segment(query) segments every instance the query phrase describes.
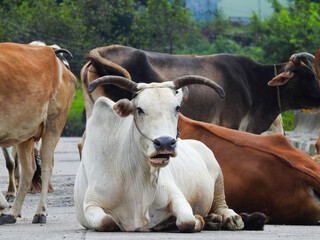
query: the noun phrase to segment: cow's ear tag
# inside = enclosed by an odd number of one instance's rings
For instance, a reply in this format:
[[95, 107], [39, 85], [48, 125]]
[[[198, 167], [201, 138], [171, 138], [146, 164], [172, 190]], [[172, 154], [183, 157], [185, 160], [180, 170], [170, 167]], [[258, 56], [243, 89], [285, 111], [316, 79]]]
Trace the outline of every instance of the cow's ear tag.
[[287, 83], [294, 75], [292, 72], [284, 72], [280, 74], [275, 77], [270, 81], [268, 82], [268, 86], [281, 86]]
[[125, 117], [129, 116], [132, 112], [133, 108], [130, 101], [127, 99], [122, 99], [115, 103], [115, 106], [114, 104], [113, 109], [119, 116], [124, 118]]

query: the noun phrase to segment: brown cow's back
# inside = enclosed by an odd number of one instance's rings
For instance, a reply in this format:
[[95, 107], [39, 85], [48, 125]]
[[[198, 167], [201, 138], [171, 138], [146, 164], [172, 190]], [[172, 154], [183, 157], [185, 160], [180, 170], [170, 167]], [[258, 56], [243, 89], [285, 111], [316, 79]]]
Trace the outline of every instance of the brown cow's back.
[[279, 134], [267, 136], [261, 136], [216, 126], [191, 120], [181, 115], [179, 121], [179, 126], [181, 133], [181, 138], [190, 138], [199, 140], [205, 143], [214, 153], [223, 171], [225, 182], [226, 199], [229, 206], [239, 212], [253, 212], [257, 211], [264, 212], [270, 219], [270, 223], [289, 224], [314, 224], [320, 220], [320, 204], [312, 199], [310, 192], [319, 199], [320, 187], [320, 166], [315, 163], [309, 156], [293, 147], [283, 135]]
[[6, 147], [16, 145], [18, 155], [21, 168], [21, 173], [18, 192], [13, 204], [10, 209], [0, 192], [0, 207], [5, 214], [0, 214], [0, 224], [10, 223], [14, 223], [21, 214], [21, 208], [35, 169], [33, 156], [34, 150], [34, 142], [42, 139], [40, 152], [42, 173], [41, 175], [42, 185], [42, 190], [37, 210], [32, 222], [35, 223], [45, 223], [47, 212], [47, 195], [48, 187], [53, 165], [52, 162], [55, 148], [66, 121], [76, 89], [76, 78], [64, 64], [56, 55], [52, 48], [45, 46], [37, 46], [25, 44], [5, 43], [0, 43], [0, 50], [0, 147]]
[[[59, 111], [59, 105], [63, 105], [59, 101], [63, 101], [60, 97], [57, 88], [71, 87], [66, 85], [69, 81], [61, 82], [62, 75], [68, 74], [70, 79], [69, 84], [74, 84], [74, 77], [71, 72], [65, 71], [60, 76], [59, 72], [60, 67], [53, 50], [49, 47], [19, 44], [9, 43], [2, 43], [0, 46], [0, 75], [3, 79], [0, 82], [0, 112], [2, 113], [0, 117], [1, 124], [0, 129], [0, 143], [6, 142], [7, 146], [14, 145], [27, 139], [38, 131], [39, 125], [47, 119], [48, 115]], [[8, 139], [8, 129], [10, 129], [10, 133], [12, 140]], [[14, 135], [15, 141], [11, 136]], [[41, 58], [41, 64], [38, 63]], [[72, 90], [75, 87], [71, 86]]]

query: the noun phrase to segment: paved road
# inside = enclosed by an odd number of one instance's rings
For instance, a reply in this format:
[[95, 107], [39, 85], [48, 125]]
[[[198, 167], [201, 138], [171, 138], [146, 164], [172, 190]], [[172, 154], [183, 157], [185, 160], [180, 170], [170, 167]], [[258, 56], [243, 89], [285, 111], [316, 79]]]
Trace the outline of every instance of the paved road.
[[[77, 221], [74, 214], [73, 193], [73, 188], [75, 177], [79, 164], [79, 156], [77, 150], [77, 143], [80, 138], [61, 138], [55, 152], [55, 164], [53, 174], [51, 181], [56, 191], [48, 195], [48, 215], [46, 224], [31, 224], [32, 219], [36, 209], [39, 197], [39, 194], [27, 194], [22, 211], [22, 217], [14, 224], [0, 226], [0, 240], [14, 239], [15, 240], [24, 239], [28, 240], [33, 239], [76, 239], [89, 240], [112, 239], [137, 239], [141, 240], [146, 239], [150, 240], [155, 239], [199, 239], [203, 240], [208, 239], [227, 239], [248, 240], [253, 239], [266, 240], [272, 239], [309, 240], [320, 240], [320, 226], [297, 226], [275, 225], [266, 225], [264, 231], [239, 231], [235, 232], [225, 231], [220, 231], [214, 232], [204, 231], [200, 233], [191, 234], [169, 233], [156, 233], [152, 232], [146, 233], [120, 233], [103, 233], [85, 230]], [[7, 187], [7, 174], [2, 154], [0, 154], [0, 188], [3, 194]]]

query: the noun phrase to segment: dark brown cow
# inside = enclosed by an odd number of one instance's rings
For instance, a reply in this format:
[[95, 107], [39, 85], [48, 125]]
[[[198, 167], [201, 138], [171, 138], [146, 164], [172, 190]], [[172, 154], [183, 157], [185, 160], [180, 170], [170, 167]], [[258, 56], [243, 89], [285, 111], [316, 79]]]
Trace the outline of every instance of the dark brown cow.
[[21, 167], [21, 174], [18, 192], [12, 207], [10, 209], [2, 194], [0, 194], [0, 224], [9, 223], [14, 223], [21, 214], [21, 210], [24, 199], [35, 170], [35, 163], [33, 157], [34, 153], [34, 142], [42, 138], [42, 143], [40, 151], [40, 156], [42, 160], [42, 190], [37, 210], [32, 223], [46, 223], [47, 196], [49, 180], [52, 172], [53, 162], [53, 153], [66, 121], [72, 103], [76, 88], [76, 78], [66, 66], [58, 59], [54, 50], [48, 46], [39, 46], [9, 43], [0, 43], [0, 143], [0, 147], [7, 147], [16, 145]]
[[179, 127], [182, 139], [194, 139], [204, 142], [213, 152], [220, 165], [224, 175], [226, 196], [226, 200], [230, 208], [238, 212], [253, 212], [257, 211], [265, 213], [269, 219], [269, 223], [282, 224], [317, 224], [320, 219], [320, 165], [316, 164], [307, 154], [293, 147], [289, 142], [286, 137], [281, 134], [277, 134], [266, 136], [257, 135], [225, 128], [206, 123], [195, 121], [180, 115], [179, 122]]
[[[287, 63], [265, 65], [255, 62], [249, 57], [242, 55], [219, 54], [204, 56], [196, 56], [172, 55], [145, 51], [123, 46], [113, 45], [94, 49], [86, 57], [90, 62], [84, 66], [81, 72], [81, 78], [87, 113], [88, 118], [91, 114], [92, 104], [100, 96], [106, 96], [115, 101], [124, 98], [131, 99], [131, 95], [115, 86], [102, 86], [90, 95], [87, 91], [88, 84], [98, 77], [106, 75], [116, 75], [123, 76], [136, 82], [160, 82], [186, 75], [200, 75], [213, 80], [223, 87], [227, 96], [223, 99], [203, 86], [190, 86], [190, 99], [182, 109], [182, 113], [190, 118], [231, 128], [259, 134], [267, 130], [273, 122], [279, 113], [291, 109], [310, 108], [320, 106], [320, 90], [317, 77], [312, 68], [309, 61], [314, 62], [314, 57], [307, 53], [294, 54]], [[318, 69], [317, 61], [315, 65]]]

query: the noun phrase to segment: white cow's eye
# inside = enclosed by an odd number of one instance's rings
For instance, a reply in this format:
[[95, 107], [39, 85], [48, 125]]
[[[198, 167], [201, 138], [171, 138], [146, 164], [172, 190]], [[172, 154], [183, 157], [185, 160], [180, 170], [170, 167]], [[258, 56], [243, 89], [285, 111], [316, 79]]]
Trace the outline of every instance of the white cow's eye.
[[144, 114], [145, 113], [142, 108], [138, 107], [136, 108], [139, 115]]
[[177, 111], [175, 112], [180, 112], [181, 107], [179, 106], [177, 106], [175, 110]]

